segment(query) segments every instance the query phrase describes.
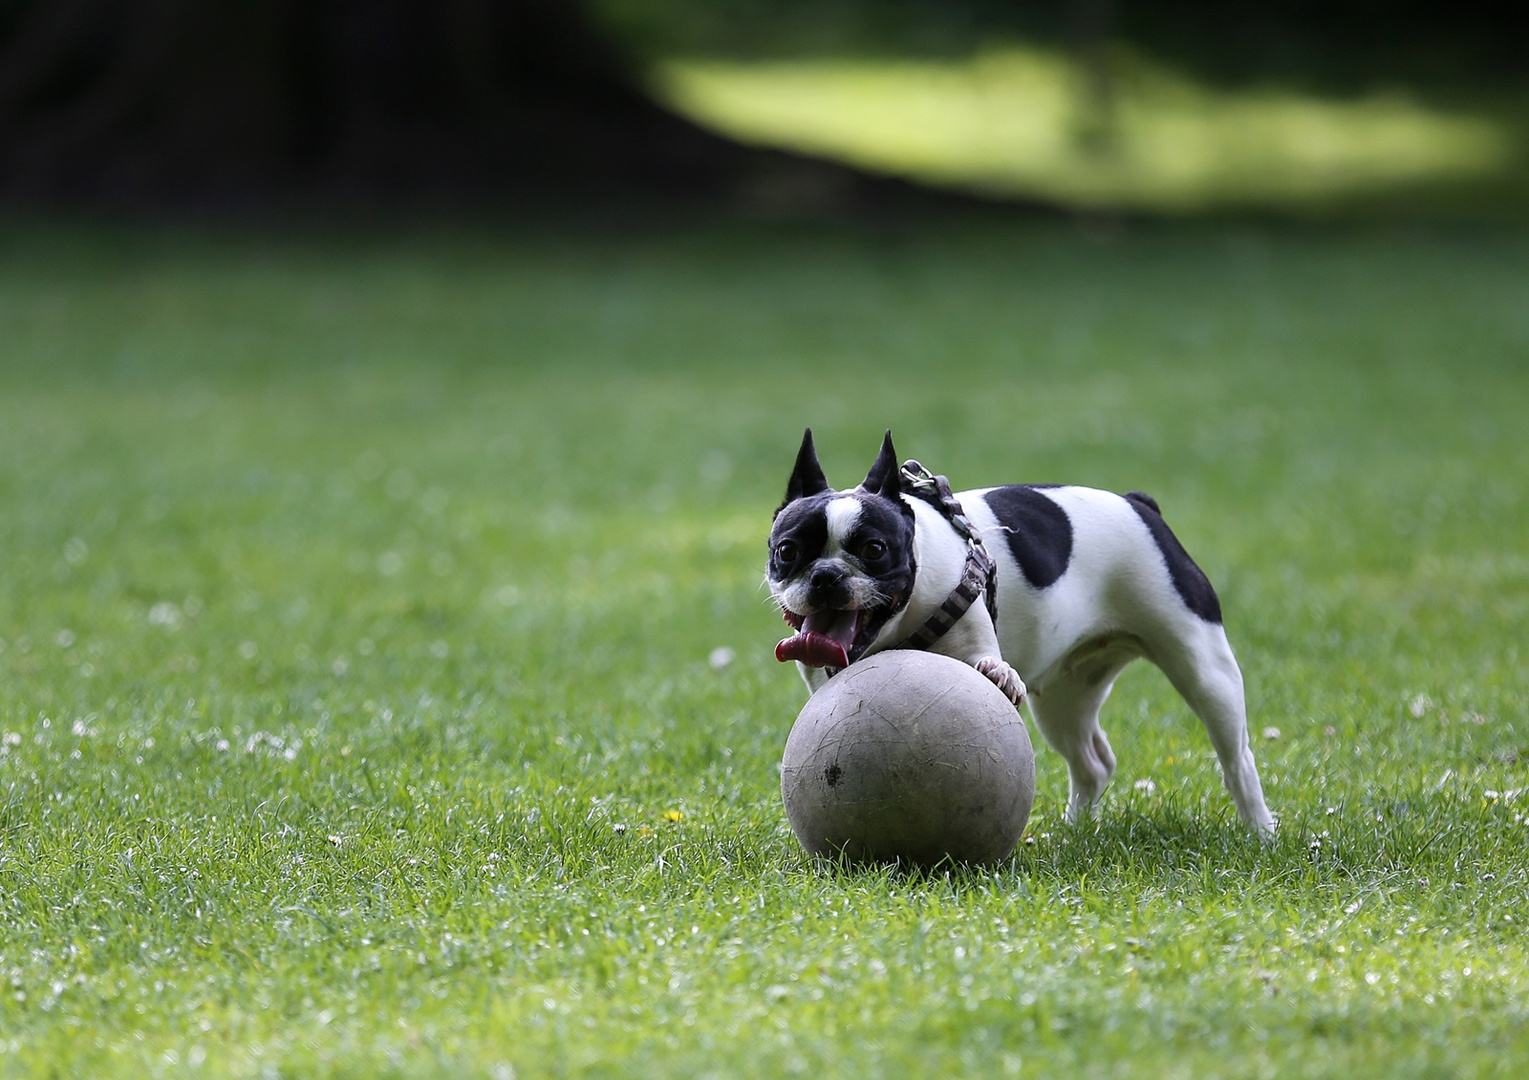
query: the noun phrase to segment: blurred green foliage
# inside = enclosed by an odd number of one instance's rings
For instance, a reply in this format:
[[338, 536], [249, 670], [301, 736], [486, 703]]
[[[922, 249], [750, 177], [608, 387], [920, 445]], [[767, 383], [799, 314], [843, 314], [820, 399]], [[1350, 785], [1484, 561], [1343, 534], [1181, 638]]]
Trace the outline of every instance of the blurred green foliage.
[[1487, 110], [1437, 109], [1404, 94], [1375, 93], [1342, 99], [1278, 88], [1221, 89], [1135, 55], [1117, 57], [1105, 106], [1090, 100], [1086, 67], [1063, 50], [1013, 46], [958, 59], [802, 59], [779, 61], [670, 61], [660, 66], [654, 87], [675, 108], [738, 139], [849, 161], [862, 168], [1000, 198], [1024, 197], [1064, 206], [1177, 214], [1253, 208], [1305, 215], [1425, 213], [1474, 216], [1508, 214], [1524, 204], [1529, 179], [1519, 160], [1515, 124]]

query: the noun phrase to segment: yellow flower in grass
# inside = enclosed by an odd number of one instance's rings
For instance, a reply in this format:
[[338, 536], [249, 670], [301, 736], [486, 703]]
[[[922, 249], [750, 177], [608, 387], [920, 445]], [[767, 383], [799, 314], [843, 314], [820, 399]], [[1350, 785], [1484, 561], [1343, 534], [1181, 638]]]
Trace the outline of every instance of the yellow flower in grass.
[[669, 822], [678, 822], [682, 820], [683, 814], [677, 810], [667, 810], [664, 815], [664, 819]]

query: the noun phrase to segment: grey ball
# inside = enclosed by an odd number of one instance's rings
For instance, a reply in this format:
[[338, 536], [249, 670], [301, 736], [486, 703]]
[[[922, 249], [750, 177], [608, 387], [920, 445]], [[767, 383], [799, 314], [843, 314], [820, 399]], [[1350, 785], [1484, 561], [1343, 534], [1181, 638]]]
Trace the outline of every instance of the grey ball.
[[923, 651], [895, 650], [871, 655], [834, 676], [809, 699], [793, 726], [785, 748], [781, 774], [783, 802], [794, 833], [807, 852], [859, 862], [901, 860], [930, 867], [948, 858], [958, 862], [991, 863], [1010, 855], [1029, 817], [1034, 795], [1034, 756], [1024, 719], [1002, 692], [975, 668], [951, 658]]

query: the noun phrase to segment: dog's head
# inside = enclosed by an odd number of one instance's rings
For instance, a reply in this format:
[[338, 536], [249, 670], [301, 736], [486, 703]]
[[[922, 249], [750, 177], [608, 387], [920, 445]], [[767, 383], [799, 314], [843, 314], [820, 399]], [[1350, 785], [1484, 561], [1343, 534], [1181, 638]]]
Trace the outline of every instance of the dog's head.
[[777, 645], [777, 660], [798, 660], [809, 666], [843, 668], [864, 654], [886, 622], [906, 605], [914, 580], [914, 510], [901, 498], [901, 475], [889, 430], [886, 434], [879, 455], [862, 485], [850, 491], [832, 490], [817, 459], [810, 429], [806, 431], [782, 506], [776, 513], [771, 533], [767, 580], [773, 595], [796, 634]]

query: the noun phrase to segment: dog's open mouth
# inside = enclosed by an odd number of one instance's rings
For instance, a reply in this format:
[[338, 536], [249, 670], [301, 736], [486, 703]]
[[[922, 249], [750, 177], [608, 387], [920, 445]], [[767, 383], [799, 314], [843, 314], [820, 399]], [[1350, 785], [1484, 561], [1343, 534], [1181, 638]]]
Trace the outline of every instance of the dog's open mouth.
[[849, 666], [851, 655], [858, 655], [868, 641], [862, 643], [863, 632], [871, 627], [870, 613], [862, 609], [831, 610], [827, 609], [802, 616], [788, 611], [782, 612], [785, 619], [798, 633], [779, 642], [774, 650], [777, 660], [783, 662], [796, 660], [810, 667], [832, 667], [841, 669]]

